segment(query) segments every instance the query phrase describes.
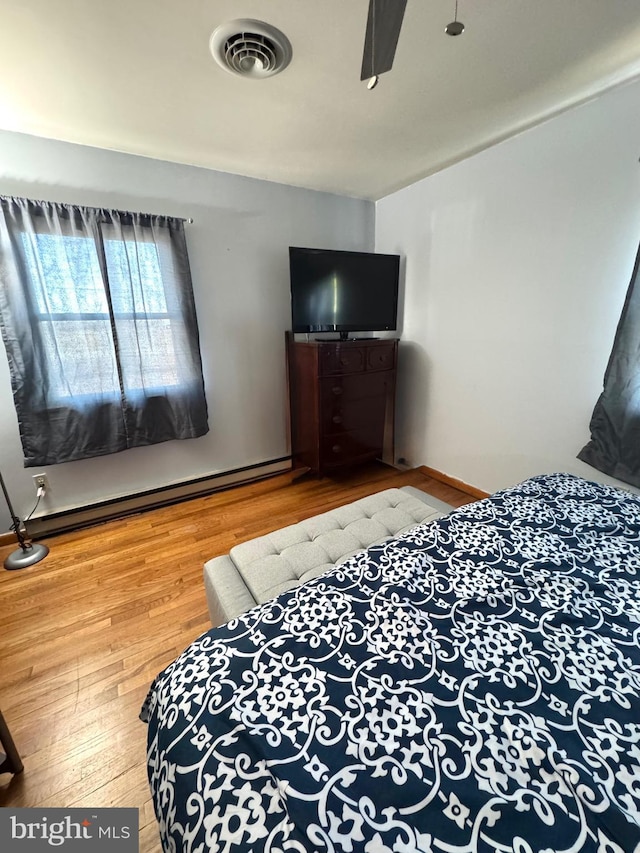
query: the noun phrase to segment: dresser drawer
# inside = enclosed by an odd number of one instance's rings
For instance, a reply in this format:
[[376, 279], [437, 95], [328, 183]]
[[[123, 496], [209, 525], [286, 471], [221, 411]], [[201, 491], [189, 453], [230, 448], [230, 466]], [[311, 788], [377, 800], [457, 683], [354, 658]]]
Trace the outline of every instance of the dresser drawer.
[[366, 370], [389, 370], [395, 367], [395, 355], [396, 349], [395, 342], [391, 342], [369, 347], [366, 350]]
[[321, 435], [362, 428], [370, 424], [381, 424], [384, 420], [387, 396], [391, 390], [392, 376], [383, 372], [363, 375], [325, 378], [321, 382], [320, 421]]
[[320, 375], [345, 374], [363, 372], [366, 368], [366, 349], [349, 343], [343, 344], [338, 343], [334, 344], [322, 344], [320, 351]]
[[375, 397], [384, 397], [393, 379], [392, 375], [384, 372], [372, 372], [363, 374], [328, 377], [320, 379], [320, 397], [322, 409], [326, 405], [333, 405], [336, 401], [347, 400], [353, 403]]
[[374, 458], [382, 454], [383, 442], [383, 430], [369, 427], [363, 429], [355, 430], [334, 436], [325, 436], [322, 441], [321, 448], [321, 459], [323, 467], [331, 467], [338, 466], [365, 458]]
[[364, 429], [373, 423], [384, 422], [384, 409], [375, 397], [372, 405], [367, 399], [358, 402], [337, 400], [323, 407], [321, 413], [321, 432], [323, 436], [333, 435], [360, 429]]

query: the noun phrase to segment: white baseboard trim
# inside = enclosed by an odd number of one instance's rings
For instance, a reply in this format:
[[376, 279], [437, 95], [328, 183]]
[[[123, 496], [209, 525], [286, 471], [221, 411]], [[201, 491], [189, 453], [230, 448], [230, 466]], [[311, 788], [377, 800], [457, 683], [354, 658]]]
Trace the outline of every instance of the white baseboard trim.
[[27, 524], [29, 538], [36, 539], [88, 526], [143, 511], [148, 510], [202, 496], [234, 486], [245, 484], [292, 470], [291, 457], [283, 457], [278, 459], [268, 461], [196, 479], [110, 500], [46, 515], [34, 517]]

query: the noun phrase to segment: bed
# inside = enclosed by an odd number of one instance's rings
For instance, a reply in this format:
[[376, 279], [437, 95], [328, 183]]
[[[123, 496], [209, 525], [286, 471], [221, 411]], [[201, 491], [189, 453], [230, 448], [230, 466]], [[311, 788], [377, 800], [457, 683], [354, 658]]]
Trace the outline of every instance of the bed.
[[195, 853], [249, 851], [335, 851], [339, 853], [460, 853], [474, 851], [631, 853], [640, 851], [640, 497], [568, 474], [537, 476], [361, 553], [335, 569], [201, 636], [155, 679], [140, 716], [148, 723], [148, 774], [164, 850]]

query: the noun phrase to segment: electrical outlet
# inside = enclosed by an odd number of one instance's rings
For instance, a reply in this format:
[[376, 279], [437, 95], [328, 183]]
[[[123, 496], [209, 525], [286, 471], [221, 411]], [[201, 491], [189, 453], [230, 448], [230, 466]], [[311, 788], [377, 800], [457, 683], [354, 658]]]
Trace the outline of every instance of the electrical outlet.
[[45, 495], [49, 490], [49, 482], [46, 474], [42, 473], [41, 474], [33, 475], [32, 479], [33, 479], [36, 490], [43, 489]]

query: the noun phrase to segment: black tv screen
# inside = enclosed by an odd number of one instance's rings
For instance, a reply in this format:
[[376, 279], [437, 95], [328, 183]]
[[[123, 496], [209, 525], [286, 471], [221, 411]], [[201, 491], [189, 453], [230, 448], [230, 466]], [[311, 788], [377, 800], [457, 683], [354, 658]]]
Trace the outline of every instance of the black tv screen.
[[398, 255], [289, 247], [292, 320], [292, 331], [301, 333], [334, 331], [344, 333], [352, 332], [394, 330], [396, 326], [400, 259]]

